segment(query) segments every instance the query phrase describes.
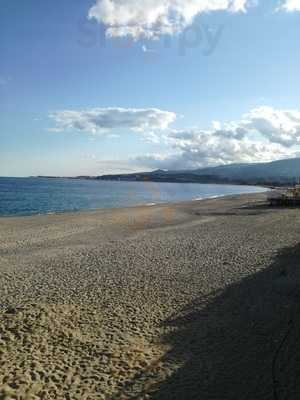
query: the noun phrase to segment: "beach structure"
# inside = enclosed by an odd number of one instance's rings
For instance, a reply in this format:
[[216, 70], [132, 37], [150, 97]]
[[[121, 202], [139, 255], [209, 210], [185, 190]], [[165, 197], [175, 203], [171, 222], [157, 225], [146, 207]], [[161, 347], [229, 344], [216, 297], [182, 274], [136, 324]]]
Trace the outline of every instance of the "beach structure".
[[271, 206], [280, 206], [284, 205], [293, 206], [300, 206], [300, 185], [296, 185], [295, 187], [291, 188], [283, 189], [279, 188], [273, 190], [268, 193], [268, 200]]

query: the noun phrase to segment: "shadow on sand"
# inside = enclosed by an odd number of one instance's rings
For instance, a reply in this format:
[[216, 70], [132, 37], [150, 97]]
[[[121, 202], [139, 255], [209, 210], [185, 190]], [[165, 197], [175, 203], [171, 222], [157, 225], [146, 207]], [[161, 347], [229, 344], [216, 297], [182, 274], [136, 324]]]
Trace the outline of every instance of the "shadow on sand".
[[[165, 366], [178, 366], [174, 373], [160, 383], [151, 387], [151, 391], [143, 389], [139, 396], [129, 397], [134, 399], [171, 400], [207, 399], [220, 400], [257, 400], [261, 399], [284, 400], [293, 400], [300, 399], [300, 245], [281, 252], [269, 268], [238, 283], [229, 287], [220, 293], [213, 293], [210, 298], [201, 298], [191, 304], [174, 317], [165, 322], [165, 331], [164, 342], [170, 346], [170, 351], [166, 353], [162, 361]], [[145, 373], [141, 380], [146, 383], [149, 376]]]
[[213, 294], [212, 300], [202, 298], [190, 305], [178, 315], [166, 322], [167, 327], [175, 327], [174, 332], [166, 335], [165, 342], [171, 345], [171, 349], [164, 359], [164, 363], [181, 363], [182, 365], [172, 376], [157, 387], [151, 396], [152, 399], [217, 399], [247, 400], [262, 399], [300, 399], [300, 245], [282, 251], [268, 269], [228, 288], [220, 294]]

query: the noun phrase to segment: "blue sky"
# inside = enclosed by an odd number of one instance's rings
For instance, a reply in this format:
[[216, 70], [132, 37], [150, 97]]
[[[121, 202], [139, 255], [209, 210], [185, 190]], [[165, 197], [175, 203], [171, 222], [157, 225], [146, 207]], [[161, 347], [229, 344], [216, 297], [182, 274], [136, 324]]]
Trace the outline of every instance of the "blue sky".
[[267, 161], [298, 155], [300, 139], [300, 94], [299, 69], [300, 0], [255, 0], [166, 0], [165, 5], [159, 0], [149, 0], [145, 3], [135, 0], [62, 0], [54, 5], [49, 1], [28, 0], [18, 3], [2, 0], [0, 22], [1, 39], [0, 88], [1, 103], [0, 146], [0, 176], [99, 174], [163, 168], [191, 168], [235, 162]]

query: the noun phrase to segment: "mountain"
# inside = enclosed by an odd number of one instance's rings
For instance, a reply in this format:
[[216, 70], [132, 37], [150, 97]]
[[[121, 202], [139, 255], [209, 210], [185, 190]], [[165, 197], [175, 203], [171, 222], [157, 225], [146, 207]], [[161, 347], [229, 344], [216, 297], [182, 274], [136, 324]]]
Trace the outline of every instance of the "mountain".
[[226, 183], [247, 184], [270, 185], [288, 185], [300, 182], [300, 158], [294, 158], [266, 163], [238, 164], [234, 164], [190, 170], [172, 171], [158, 170], [151, 172], [117, 175], [106, 175], [98, 177], [95, 179], [104, 180], [139, 181], [172, 182], [186, 182], [209, 183]]
[[266, 163], [244, 164], [234, 164], [210, 168], [199, 169], [193, 172], [199, 175], [211, 175], [226, 179], [253, 180], [266, 180], [285, 181], [294, 182], [299, 180], [300, 176], [300, 158], [290, 159], [282, 160]]

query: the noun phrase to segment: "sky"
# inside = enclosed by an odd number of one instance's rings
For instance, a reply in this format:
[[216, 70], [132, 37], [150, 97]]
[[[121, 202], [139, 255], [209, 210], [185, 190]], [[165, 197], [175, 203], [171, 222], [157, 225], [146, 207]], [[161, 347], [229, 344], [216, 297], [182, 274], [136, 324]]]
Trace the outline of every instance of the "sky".
[[0, 27], [0, 176], [58, 175], [62, 176], [95, 175], [164, 169], [191, 169], [233, 163], [263, 162], [298, 156], [300, 148], [300, 41], [300, 0], [78, 0], [74, 2], [62, 0], [58, 2], [31, 0], [16, 2], [1, 0]]

